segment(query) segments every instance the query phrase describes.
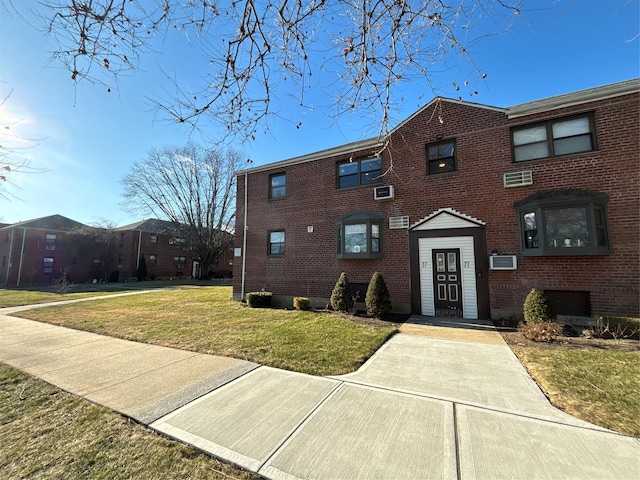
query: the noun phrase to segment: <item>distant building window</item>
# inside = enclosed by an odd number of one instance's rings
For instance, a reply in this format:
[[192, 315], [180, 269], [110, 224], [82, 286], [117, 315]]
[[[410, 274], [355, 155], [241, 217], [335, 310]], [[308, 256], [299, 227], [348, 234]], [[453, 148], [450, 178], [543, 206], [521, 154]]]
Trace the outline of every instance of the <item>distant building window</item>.
[[366, 158], [349, 161], [341, 162], [337, 164], [338, 174], [338, 188], [346, 188], [377, 183], [382, 182], [382, 160], [379, 156], [372, 158]]
[[179, 245], [181, 245], [185, 243], [185, 239], [183, 238], [177, 237], [173, 237], [169, 239], [168, 243], [172, 245], [174, 244]]
[[456, 150], [456, 144], [455, 140], [448, 140], [427, 145], [427, 171], [429, 175], [452, 172], [457, 171]]
[[150, 255], [149, 256], [149, 264], [154, 265], [157, 263], [157, 255], [153, 254], [152, 254]]
[[124, 242], [125, 234], [123, 231], [121, 234], [120, 232], [120, 236], [119, 245], [120, 247], [124, 246]]
[[91, 268], [100, 268], [101, 264], [101, 259], [99, 258], [93, 258], [91, 262]]
[[269, 198], [281, 198], [285, 197], [286, 193], [286, 174], [278, 174], [270, 176], [270, 191]]
[[594, 121], [591, 114], [582, 115], [548, 121], [512, 129], [512, 137], [513, 157], [515, 162], [526, 161], [595, 150], [596, 149]]
[[185, 265], [186, 261], [186, 257], [184, 256], [174, 256], [174, 263], [177, 269], [183, 269]]
[[151, 235], [150, 238], [150, 243], [153, 244], [157, 244], [158, 240], [158, 236], [156, 235]]
[[273, 231], [269, 233], [269, 255], [283, 255], [285, 252], [285, 231]]
[[380, 215], [370, 212], [357, 212], [340, 218], [336, 222], [337, 252], [337, 257], [345, 259], [350, 258], [381, 258], [383, 254], [382, 251], [382, 228], [384, 217]]
[[516, 204], [521, 232], [521, 250], [523, 255], [530, 256], [604, 255], [610, 253], [607, 227], [606, 212], [607, 197], [601, 194], [578, 189], [540, 192]]
[[52, 257], [44, 257], [43, 260], [42, 265], [42, 269], [43, 273], [48, 274], [53, 273], [54, 262], [54, 258]]
[[46, 234], [45, 237], [45, 250], [52, 251], [56, 249], [57, 234]]

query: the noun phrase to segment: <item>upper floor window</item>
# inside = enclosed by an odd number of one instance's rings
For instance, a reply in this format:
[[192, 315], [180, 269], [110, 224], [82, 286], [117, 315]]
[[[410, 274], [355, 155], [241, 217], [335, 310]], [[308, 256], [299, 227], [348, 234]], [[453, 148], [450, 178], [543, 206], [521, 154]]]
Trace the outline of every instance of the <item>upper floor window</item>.
[[269, 198], [281, 198], [285, 197], [286, 193], [286, 174], [282, 173], [283, 174], [270, 175], [270, 187]]
[[609, 253], [609, 245], [606, 216], [607, 196], [585, 190], [564, 190], [539, 192], [516, 204], [521, 232], [521, 250], [523, 255], [531, 256], [554, 255], [600, 255]]
[[547, 158], [556, 156], [596, 150], [594, 121], [592, 113], [583, 115], [552, 120], [522, 127], [512, 128], [512, 135], [513, 157], [516, 162]]
[[285, 250], [285, 231], [273, 231], [269, 233], [269, 255], [283, 255]]
[[349, 161], [341, 162], [337, 164], [338, 174], [338, 188], [345, 188], [382, 182], [382, 161], [381, 157], [375, 157], [373, 158], [365, 158]]
[[382, 228], [384, 217], [380, 215], [370, 212], [358, 212], [342, 217], [336, 221], [337, 247], [337, 258], [378, 258], [382, 257]]
[[457, 170], [456, 153], [456, 144], [455, 140], [448, 140], [427, 145], [427, 171], [429, 175], [443, 173], [453, 172]]
[[43, 273], [47, 274], [53, 272], [54, 262], [54, 258], [52, 257], [43, 257], [42, 269]]
[[124, 242], [125, 234], [126, 233], [122, 232], [120, 234], [119, 246], [121, 247], [124, 246]]
[[55, 234], [49, 234], [49, 233], [45, 235], [45, 249], [51, 251], [55, 250], [56, 248], [57, 235]]
[[151, 236], [150, 234], [150, 243], [153, 244], [157, 244], [158, 240], [158, 236], [156, 234], [152, 234]]

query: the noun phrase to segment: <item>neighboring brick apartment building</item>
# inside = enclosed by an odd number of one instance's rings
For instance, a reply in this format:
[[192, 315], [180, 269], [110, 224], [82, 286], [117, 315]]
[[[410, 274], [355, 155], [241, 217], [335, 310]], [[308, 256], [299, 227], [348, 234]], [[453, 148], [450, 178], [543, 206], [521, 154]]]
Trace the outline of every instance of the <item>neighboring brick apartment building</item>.
[[[0, 280], [6, 286], [48, 285], [65, 270], [71, 282], [80, 283], [98, 281], [135, 281], [139, 259], [144, 255], [147, 268], [147, 277], [159, 279], [186, 278], [199, 275], [197, 263], [192, 261], [182, 246], [181, 241], [171, 234], [171, 222], [151, 219], [115, 229], [115, 235], [110, 242], [103, 236], [93, 237], [76, 233], [86, 225], [59, 215], [55, 215], [8, 225], [0, 225]], [[220, 257], [216, 271], [222, 273], [231, 271], [232, 238], [229, 234], [229, 246]]]
[[527, 293], [534, 287], [548, 292], [561, 314], [585, 316], [608, 313], [639, 315], [640, 217], [640, 80], [636, 79], [509, 107], [499, 108], [437, 97], [382, 139], [366, 140], [238, 172], [236, 250], [238, 258], [234, 264], [234, 298], [239, 299], [249, 291], [271, 290], [278, 301], [288, 306], [293, 296], [310, 296], [318, 307], [326, 304], [337, 279], [343, 270], [359, 291], [361, 301], [373, 272], [380, 271], [385, 279], [396, 311], [427, 315], [445, 315], [472, 318], [499, 318], [520, 312]]

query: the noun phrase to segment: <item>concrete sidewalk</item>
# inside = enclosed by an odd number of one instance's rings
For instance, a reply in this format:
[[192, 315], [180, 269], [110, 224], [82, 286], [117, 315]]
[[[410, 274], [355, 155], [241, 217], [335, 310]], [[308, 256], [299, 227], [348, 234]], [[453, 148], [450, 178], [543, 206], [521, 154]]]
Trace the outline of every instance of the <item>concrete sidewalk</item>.
[[517, 478], [640, 479], [640, 442], [579, 420], [553, 408], [490, 323], [477, 322], [464, 328], [432, 319], [414, 318], [400, 330], [413, 329], [411, 334], [401, 333], [392, 338], [356, 373], [333, 377], [315, 377], [230, 359], [134, 343], [0, 315], [0, 360], [54, 384], [149, 424], [156, 430], [270, 478], [380, 479], [423, 478], [472, 479]]

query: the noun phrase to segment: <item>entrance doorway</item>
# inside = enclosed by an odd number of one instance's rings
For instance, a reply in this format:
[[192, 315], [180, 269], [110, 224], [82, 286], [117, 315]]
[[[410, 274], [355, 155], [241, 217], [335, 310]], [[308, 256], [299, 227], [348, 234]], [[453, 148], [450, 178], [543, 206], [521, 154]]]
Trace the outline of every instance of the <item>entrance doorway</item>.
[[435, 316], [456, 317], [463, 318], [462, 290], [462, 275], [460, 265], [460, 249], [432, 249], [432, 256]]

